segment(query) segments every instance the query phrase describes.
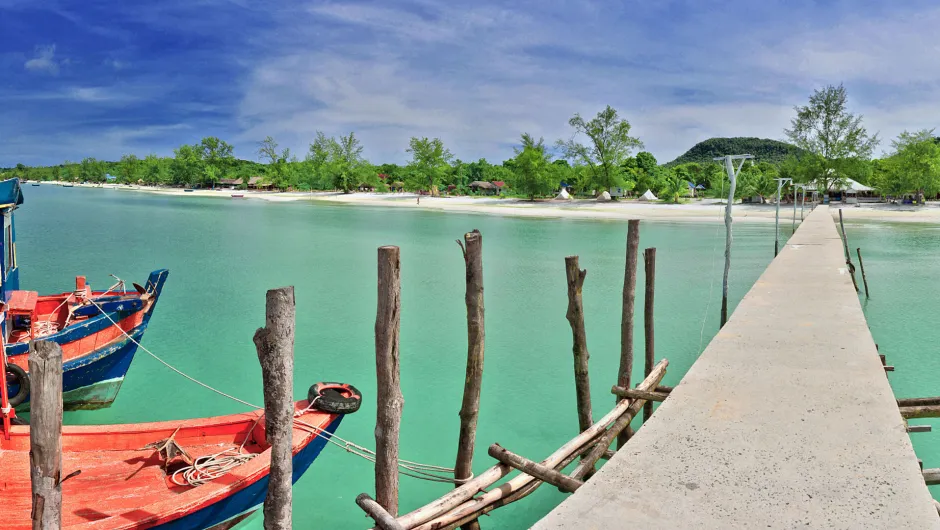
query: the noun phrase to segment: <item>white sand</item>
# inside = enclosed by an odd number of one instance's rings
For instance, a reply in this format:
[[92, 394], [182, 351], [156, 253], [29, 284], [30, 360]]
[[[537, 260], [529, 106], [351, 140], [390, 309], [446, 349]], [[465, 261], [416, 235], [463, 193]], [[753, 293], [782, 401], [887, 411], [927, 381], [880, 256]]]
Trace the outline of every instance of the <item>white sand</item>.
[[[317, 201], [342, 204], [381, 207], [415, 208], [436, 211], [527, 217], [588, 219], [605, 220], [650, 219], [698, 222], [723, 222], [724, 208], [720, 201], [711, 199], [697, 200], [682, 204], [647, 203], [634, 200], [622, 200], [614, 202], [602, 202], [586, 199], [564, 201], [554, 200], [531, 201], [490, 197], [437, 197], [421, 196], [419, 205], [418, 195], [410, 193], [354, 193], [346, 194], [335, 192], [271, 192], [226, 189], [185, 191], [179, 188], [167, 188], [110, 184], [76, 184], [76, 186], [152, 193], [184, 197], [209, 197], [232, 200], [232, 195], [242, 195], [247, 199], [276, 202]], [[922, 207], [881, 204], [841, 205], [846, 221], [871, 220], [894, 222], [940, 223], [940, 205], [932, 204]], [[733, 208], [735, 222], [773, 222], [776, 212], [774, 205], [735, 204]], [[782, 204], [780, 211], [781, 222], [791, 221], [793, 213], [793, 204]], [[836, 202], [831, 210], [837, 219], [840, 205]]]

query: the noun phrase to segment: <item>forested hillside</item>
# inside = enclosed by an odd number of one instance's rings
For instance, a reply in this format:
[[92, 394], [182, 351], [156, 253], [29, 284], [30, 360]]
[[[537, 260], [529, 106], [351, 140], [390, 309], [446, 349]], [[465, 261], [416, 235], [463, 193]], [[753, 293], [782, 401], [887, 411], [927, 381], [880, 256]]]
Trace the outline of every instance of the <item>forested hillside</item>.
[[790, 155], [799, 154], [802, 150], [794, 145], [775, 140], [750, 137], [734, 137], [730, 138], [713, 138], [700, 142], [676, 159], [665, 165], [672, 166], [691, 162], [700, 163], [710, 163], [717, 157], [733, 154], [753, 154], [758, 162], [780, 163]]

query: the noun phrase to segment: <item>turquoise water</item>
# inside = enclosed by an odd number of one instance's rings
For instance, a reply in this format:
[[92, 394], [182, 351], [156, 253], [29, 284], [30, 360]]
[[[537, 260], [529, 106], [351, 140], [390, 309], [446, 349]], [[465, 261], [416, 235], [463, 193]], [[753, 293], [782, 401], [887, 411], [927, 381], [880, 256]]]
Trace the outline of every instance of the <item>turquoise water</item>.
[[[937, 328], [940, 291], [937, 275], [940, 259], [940, 227], [920, 224], [880, 223], [847, 223], [846, 228], [854, 263], [858, 266], [855, 248], [861, 248], [871, 295], [869, 301], [862, 295], [862, 304], [873, 336], [888, 364], [896, 367], [888, 376], [896, 395], [901, 398], [914, 397], [940, 396], [940, 357]], [[940, 419], [914, 419], [911, 424], [933, 424], [933, 433], [911, 433], [914, 449], [926, 468], [940, 467]], [[940, 486], [931, 486], [935, 498], [940, 499]]]
[[[260, 370], [251, 337], [264, 320], [264, 290], [285, 285], [296, 285], [297, 315], [295, 397], [303, 398], [312, 382], [333, 380], [354, 383], [365, 395], [362, 411], [345, 419], [337, 434], [363, 445], [374, 446], [375, 386], [373, 329], [376, 299], [376, 247], [387, 244], [400, 245], [402, 263], [402, 383], [405, 402], [401, 434], [402, 458], [453, 466], [466, 353], [463, 261], [455, 240], [471, 229], [480, 228], [484, 238], [486, 358], [475, 466], [479, 472], [492, 464], [485, 450], [493, 441], [538, 461], [577, 433], [570, 332], [566, 318], [565, 255], [578, 254], [587, 273], [584, 295], [595, 417], [609, 411], [618, 360], [626, 223], [523, 219], [362, 207], [164, 196], [129, 191], [27, 186], [26, 203], [16, 214], [22, 287], [43, 292], [72, 290], [75, 275], [85, 274], [96, 289], [112, 284], [109, 273], [140, 283], [153, 268], [170, 268], [170, 277], [143, 344], [190, 375], [253, 403], [262, 403]], [[719, 224], [643, 222], [640, 245], [657, 247], [656, 354], [671, 361], [665, 384], [675, 384], [716, 332], [719, 318], [724, 228]], [[139, 352], [115, 404], [108, 410], [66, 413], [66, 422], [90, 424], [136, 422], [228, 414], [244, 407], [196, 386]], [[294, 490], [295, 527], [365, 528], [370, 525], [353, 501], [358, 492], [373, 492], [372, 464], [329, 445]], [[737, 223], [731, 283], [731, 306], [740, 300], [772, 258], [773, 224]], [[487, 527], [526, 528], [564, 498], [555, 488], [541, 488], [528, 499], [492, 513]], [[443, 494], [451, 487], [402, 477], [402, 514]], [[898, 352], [911, 344], [893, 345], [883, 337], [882, 349], [900, 370], [893, 377], [916, 378], [920, 366], [907, 368]], [[872, 247], [869, 270], [877, 292], [890, 289], [898, 279], [879, 271], [879, 256]], [[642, 352], [642, 317], [636, 332], [638, 352]], [[246, 523], [246, 528], [262, 528], [259, 516]], [[642, 294], [638, 298], [637, 316], [642, 315]], [[639, 363], [633, 376], [642, 378]]]

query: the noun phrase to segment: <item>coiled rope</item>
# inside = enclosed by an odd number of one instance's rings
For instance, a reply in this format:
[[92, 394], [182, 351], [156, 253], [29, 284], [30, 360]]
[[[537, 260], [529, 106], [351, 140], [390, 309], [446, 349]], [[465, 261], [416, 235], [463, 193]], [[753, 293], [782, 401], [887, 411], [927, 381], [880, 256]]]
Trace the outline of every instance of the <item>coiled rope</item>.
[[[177, 470], [172, 477], [173, 482], [183, 486], [175, 479], [179, 473], [188, 485], [197, 486], [221, 476], [254, 457], [253, 453], [242, 453], [247, 438], [237, 450], [229, 449], [215, 454], [197, 458], [192, 465]], [[294, 413], [294, 428], [299, 426], [308, 432], [322, 438], [347, 452], [375, 463], [376, 459], [375, 451], [340, 437], [319, 427], [307, 423], [297, 418], [314, 409], [315, 398], [307, 407]], [[398, 459], [399, 474], [423, 480], [455, 484], [461, 484], [472, 479], [473, 475], [463, 479], [453, 478], [454, 469], [446, 467]], [[126, 337], [140, 349], [172, 371], [206, 389], [254, 409], [264, 408], [224, 392], [194, 378], [170, 364], [145, 347], [127, 332], [100, 306], [90, 298], [89, 301]], [[260, 414], [255, 421], [255, 426], [263, 415]]]

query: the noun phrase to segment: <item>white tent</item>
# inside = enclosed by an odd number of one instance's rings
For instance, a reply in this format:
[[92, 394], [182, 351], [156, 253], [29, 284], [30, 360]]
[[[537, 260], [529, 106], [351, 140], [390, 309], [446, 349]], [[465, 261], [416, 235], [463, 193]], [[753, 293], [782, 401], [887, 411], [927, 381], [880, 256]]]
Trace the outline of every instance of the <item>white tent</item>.
[[570, 200], [570, 196], [567, 190], [563, 188], [562, 188], [558, 195], [557, 195], [555, 199], [558, 200]]
[[638, 198], [639, 201], [655, 201], [659, 199], [648, 189], [645, 193]]
[[611, 201], [611, 196], [609, 192], [607, 191], [603, 191], [597, 198], [598, 201], [602, 202], [606, 202]]

